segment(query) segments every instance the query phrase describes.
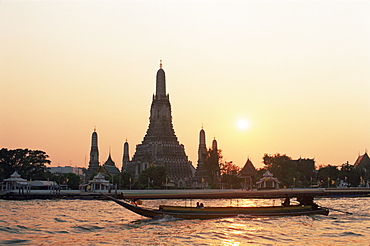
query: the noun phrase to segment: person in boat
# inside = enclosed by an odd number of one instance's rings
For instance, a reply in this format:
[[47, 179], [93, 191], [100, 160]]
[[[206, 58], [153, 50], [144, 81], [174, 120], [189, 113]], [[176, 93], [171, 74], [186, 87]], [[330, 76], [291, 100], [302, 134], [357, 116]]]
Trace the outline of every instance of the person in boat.
[[203, 203], [201, 203], [197, 202], [196, 208], [204, 208], [204, 207]]
[[138, 206], [138, 204], [136, 200], [137, 199], [132, 199], [132, 204], [136, 206]]
[[311, 196], [300, 196], [302, 197], [297, 197], [297, 201], [301, 204], [299, 205], [311, 205], [313, 210], [319, 209], [318, 208], [319, 206], [315, 203], [314, 203], [313, 199], [315, 199]]
[[290, 205], [290, 199], [288, 195], [286, 195], [285, 198], [284, 203], [283, 201], [282, 206], [286, 207]]

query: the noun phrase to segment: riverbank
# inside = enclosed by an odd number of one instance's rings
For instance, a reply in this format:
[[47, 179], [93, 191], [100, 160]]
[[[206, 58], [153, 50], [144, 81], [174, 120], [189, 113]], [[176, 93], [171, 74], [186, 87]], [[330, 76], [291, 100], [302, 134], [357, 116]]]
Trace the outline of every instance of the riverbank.
[[290, 197], [294, 197], [302, 195], [309, 195], [317, 197], [370, 197], [370, 188], [321, 188], [319, 189], [289, 189], [267, 190], [243, 190], [221, 189], [195, 189], [173, 190], [112, 190], [111, 192], [105, 191], [88, 192], [77, 190], [62, 190], [58, 191], [48, 190], [30, 190], [26, 192], [16, 191], [0, 191], [0, 198], [8, 200], [19, 200], [42, 199], [70, 199], [101, 200], [107, 199], [100, 193], [108, 194], [119, 199], [125, 198], [136, 199], [175, 199], [198, 198], [210, 198], [208, 199], [220, 198], [282, 198], [287, 195]]

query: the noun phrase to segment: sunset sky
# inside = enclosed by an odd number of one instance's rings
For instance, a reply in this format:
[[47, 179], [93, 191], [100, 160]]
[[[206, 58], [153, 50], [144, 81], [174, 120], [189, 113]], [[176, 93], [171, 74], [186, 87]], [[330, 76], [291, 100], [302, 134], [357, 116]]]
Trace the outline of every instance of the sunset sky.
[[317, 164], [340, 165], [348, 161], [353, 165], [358, 155], [370, 150], [370, 1], [153, 1], [19, 1], [1, 0], [0, 8], [0, 148], [18, 148], [41, 149], [49, 155], [53, 166], [88, 166], [92, 132], [96, 126], [101, 163], [106, 162], [110, 148], [117, 166], [121, 168], [123, 147], [126, 137], [130, 145], [130, 156], [134, 154], [136, 145], [142, 142], [149, 124], [150, 105], [155, 88], [155, 77], [161, 59], [166, 73], [167, 87], [171, 102], [174, 129], [180, 143], [184, 144], [186, 153], [196, 167], [200, 131], [203, 124], [208, 147], [216, 137], [225, 160], [243, 166], [249, 157], [256, 167], [261, 168], [264, 153], [272, 154], [279, 153], [296, 158], [315, 158]]

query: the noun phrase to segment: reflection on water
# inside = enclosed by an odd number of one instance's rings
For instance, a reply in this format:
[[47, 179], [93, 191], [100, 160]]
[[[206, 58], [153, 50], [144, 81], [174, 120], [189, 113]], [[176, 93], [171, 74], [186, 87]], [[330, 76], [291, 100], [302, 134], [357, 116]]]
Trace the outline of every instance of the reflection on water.
[[[261, 245], [369, 245], [370, 217], [370, 198], [323, 198], [316, 200], [320, 205], [330, 207], [334, 209], [354, 213], [351, 215], [337, 211], [333, 211], [327, 216], [320, 215], [310, 216], [258, 218], [245, 217], [227, 218], [207, 220], [180, 220], [169, 217], [155, 220], [142, 217], [124, 209], [112, 201], [60, 200], [0, 201], [0, 245], [45, 245], [56, 244], [79, 245], [210, 245], [244, 245], [248, 244]], [[226, 200], [220, 199], [218, 200], [201, 200], [207, 206], [240, 206], [273, 205], [274, 200], [242, 199]], [[180, 205], [195, 206], [196, 201], [174, 200], [155, 200], [153, 201], [144, 201], [144, 206], [153, 207], [166, 203]], [[282, 201], [275, 200], [275, 206]]]

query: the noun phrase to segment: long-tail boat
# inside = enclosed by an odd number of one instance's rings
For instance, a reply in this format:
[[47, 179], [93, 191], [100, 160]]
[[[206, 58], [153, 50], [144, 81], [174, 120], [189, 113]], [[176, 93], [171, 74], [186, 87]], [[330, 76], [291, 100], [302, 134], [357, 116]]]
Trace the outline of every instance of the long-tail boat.
[[153, 218], [159, 218], [167, 216], [183, 219], [209, 219], [226, 217], [247, 216], [293, 216], [304, 215], [319, 214], [328, 215], [329, 209], [320, 207], [313, 203], [308, 205], [306, 204], [279, 206], [244, 207], [196, 207], [174, 206], [160, 205], [158, 209], [150, 209], [137, 206], [137, 204], [131, 204], [122, 200], [119, 200], [111, 196], [103, 195], [105, 196], [118, 204], [133, 212], [146, 217]]

